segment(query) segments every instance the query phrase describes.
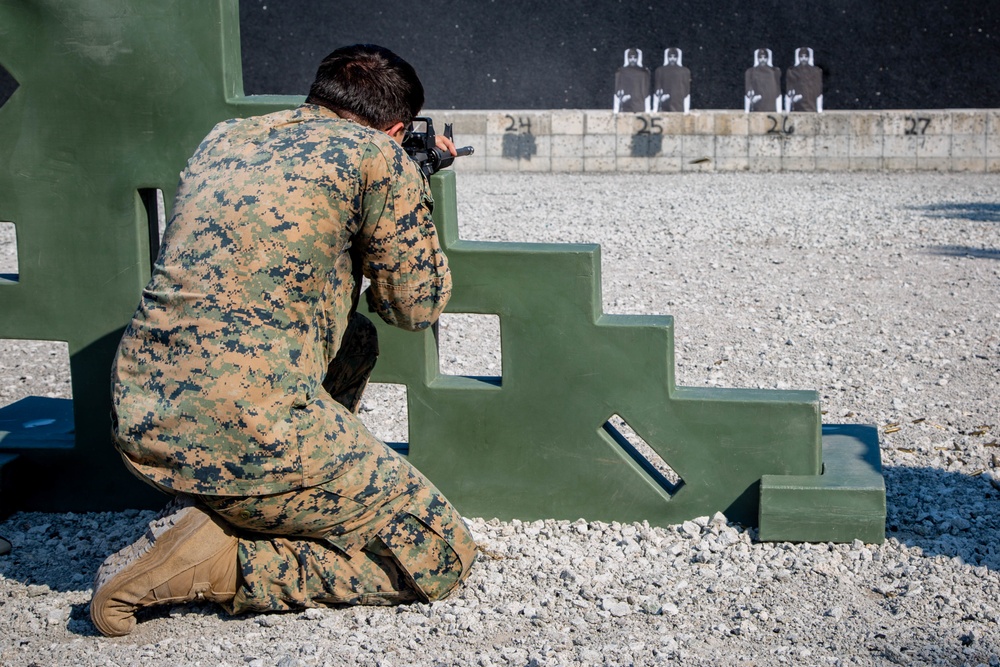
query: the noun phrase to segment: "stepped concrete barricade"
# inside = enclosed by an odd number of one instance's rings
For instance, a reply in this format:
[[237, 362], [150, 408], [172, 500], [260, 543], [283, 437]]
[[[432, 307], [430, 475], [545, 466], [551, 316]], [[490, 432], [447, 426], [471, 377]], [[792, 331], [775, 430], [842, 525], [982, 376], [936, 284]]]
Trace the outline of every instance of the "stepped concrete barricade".
[[[816, 392], [676, 387], [674, 378], [672, 317], [609, 315], [602, 312], [599, 247], [591, 245], [484, 243], [458, 238], [454, 171], [432, 177], [436, 223], [454, 273], [454, 294], [448, 312], [494, 314], [500, 320], [502, 370], [495, 378], [442, 375], [434, 332], [408, 333], [379, 324], [382, 355], [374, 381], [406, 384], [409, 419], [408, 455], [466, 516], [642, 521], [662, 526], [718, 511], [781, 540], [881, 541], [886, 510], [875, 430], [840, 426], [824, 434]], [[0, 337], [68, 341], [74, 401], [29, 398], [0, 410], [0, 493], [6, 509], [79, 511], [156, 505], [161, 499], [125, 471], [110, 442], [108, 371], [116, 344], [145, 284], [158, 238], [155, 189], [170, 202], [178, 172], [201, 138], [221, 119], [270, 111], [300, 103], [298, 97], [245, 97], [242, 93], [236, 0], [95, 3], [78, 0], [0, 0], [0, 62], [21, 85], [0, 112], [0, 219], [17, 225], [19, 275], [0, 286]], [[573, 164], [584, 170], [648, 169], [665, 149], [678, 155], [680, 167], [715, 168], [717, 119], [739, 137], [746, 126], [747, 160], [753, 147], [745, 115], [664, 117], [661, 134], [651, 117], [611, 116], [603, 112], [541, 112], [528, 116], [492, 113], [470, 121], [492, 149], [475, 158], [482, 166], [551, 169]], [[784, 160], [788, 136], [757, 146], [761, 158]], [[634, 430], [646, 452], [611, 423], [619, 418]], [[633, 131], [641, 118], [649, 125], [645, 134]], [[735, 140], [726, 150], [740, 153], [744, 144]]]

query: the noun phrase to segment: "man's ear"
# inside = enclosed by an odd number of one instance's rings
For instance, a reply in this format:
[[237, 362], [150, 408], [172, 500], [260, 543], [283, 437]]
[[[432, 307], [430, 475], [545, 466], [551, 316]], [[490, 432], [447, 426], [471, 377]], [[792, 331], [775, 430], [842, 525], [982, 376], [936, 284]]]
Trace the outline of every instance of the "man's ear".
[[402, 136], [405, 132], [405, 125], [401, 122], [397, 122], [384, 131], [398, 141], [401, 142], [403, 137]]

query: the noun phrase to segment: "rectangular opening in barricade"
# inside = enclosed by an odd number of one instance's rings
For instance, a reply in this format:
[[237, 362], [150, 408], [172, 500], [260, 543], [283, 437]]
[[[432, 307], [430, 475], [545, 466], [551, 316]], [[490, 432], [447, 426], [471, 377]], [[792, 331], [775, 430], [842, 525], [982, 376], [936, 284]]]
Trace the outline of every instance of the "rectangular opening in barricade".
[[407, 455], [409, 451], [409, 431], [408, 408], [406, 385], [390, 383], [369, 383], [363, 395], [359, 411], [359, 417], [372, 434], [391, 448], [403, 455]]
[[673, 496], [683, 486], [684, 482], [680, 476], [620, 415], [614, 414], [603, 425], [603, 429], [618, 446], [641, 467], [644, 472], [669, 495]]
[[154, 265], [158, 256], [166, 222], [164, 198], [162, 190], [155, 188], [139, 188], [138, 194], [145, 210], [149, 237], [149, 249], [150, 267]]
[[0, 339], [0, 450], [72, 447], [74, 443], [74, 424], [68, 343], [60, 341]]
[[16, 227], [14, 223], [0, 221], [0, 286], [7, 284], [16, 284], [19, 280], [19, 271]]
[[460, 313], [443, 313], [437, 323], [439, 371], [442, 375], [455, 375], [469, 377], [498, 386], [502, 385], [502, 352], [500, 319], [498, 315], [492, 314]]
[[19, 86], [18, 81], [0, 64], [0, 107], [2, 107], [13, 95]]

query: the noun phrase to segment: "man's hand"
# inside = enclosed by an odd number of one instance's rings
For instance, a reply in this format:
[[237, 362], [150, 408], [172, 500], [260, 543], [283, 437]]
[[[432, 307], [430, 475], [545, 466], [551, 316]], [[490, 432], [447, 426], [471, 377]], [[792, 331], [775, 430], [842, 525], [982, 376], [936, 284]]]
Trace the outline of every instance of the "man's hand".
[[457, 156], [457, 151], [452, 139], [442, 135], [435, 135], [435, 141], [436, 147], [442, 150], [448, 151], [451, 156]]

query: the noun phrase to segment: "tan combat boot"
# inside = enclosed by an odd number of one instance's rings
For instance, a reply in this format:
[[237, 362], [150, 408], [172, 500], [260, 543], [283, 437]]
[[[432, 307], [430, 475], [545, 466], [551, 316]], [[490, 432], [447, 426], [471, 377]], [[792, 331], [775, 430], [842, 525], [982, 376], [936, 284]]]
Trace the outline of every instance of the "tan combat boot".
[[97, 572], [91, 604], [91, 618], [98, 630], [109, 637], [129, 634], [136, 623], [134, 615], [137, 608], [154, 605], [183, 603], [201, 599], [224, 603], [234, 598], [237, 582], [237, 540], [230, 527], [208, 510], [195, 505], [191, 499], [180, 497], [171, 502], [149, 525], [148, 530], [139, 540], [106, 559]]

